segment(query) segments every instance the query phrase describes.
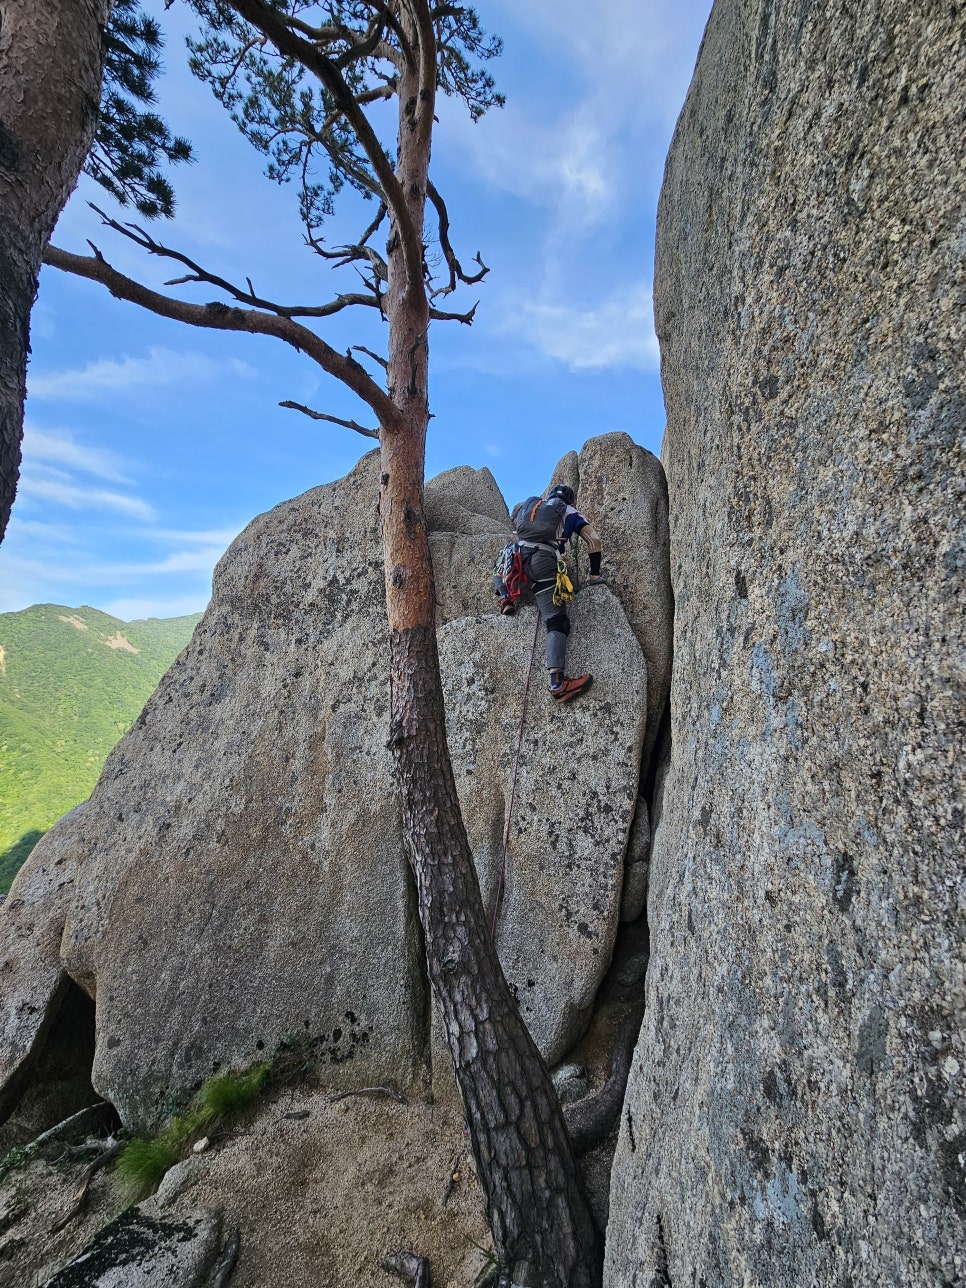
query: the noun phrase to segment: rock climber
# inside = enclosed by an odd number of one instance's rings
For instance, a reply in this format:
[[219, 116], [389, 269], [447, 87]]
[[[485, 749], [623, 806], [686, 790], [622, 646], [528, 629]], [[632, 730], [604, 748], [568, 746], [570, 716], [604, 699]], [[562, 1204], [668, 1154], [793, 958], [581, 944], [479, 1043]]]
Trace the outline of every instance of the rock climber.
[[[545, 651], [551, 696], [558, 704], [576, 698], [590, 687], [593, 677], [586, 673], [578, 677], [566, 677], [565, 661], [570, 622], [565, 602], [554, 602], [557, 589], [558, 563], [571, 536], [576, 533], [588, 547], [590, 570], [589, 584], [604, 582], [601, 572], [602, 546], [600, 537], [585, 517], [574, 508], [575, 494], [567, 484], [557, 484], [551, 488], [545, 500], [539, 496], [531, 497], [515, 506], [511, 516], [518, 541], [505, 549], [494, 571], [494, 588], [503, 614], [512, 615], [521, 587], [520, 574], [533, 593], [546, 629]], [[518, 550], [515, 579], [512, 574], [513, 558]]]

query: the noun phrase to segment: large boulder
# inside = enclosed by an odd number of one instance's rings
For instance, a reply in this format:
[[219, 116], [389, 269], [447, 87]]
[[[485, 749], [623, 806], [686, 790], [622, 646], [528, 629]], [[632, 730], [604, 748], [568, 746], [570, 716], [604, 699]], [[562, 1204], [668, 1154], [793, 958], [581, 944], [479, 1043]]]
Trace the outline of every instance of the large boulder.
[[56, 1021], [70, 983], [60, 956], [61, 939], [73, 895], [75, 873], [72, 840], [86, 806], [81, 804], [56, 823], [36, 845], [14, 881], [0, 916], [0, 1122], [7, 1118], [23, 1094], [48, 1035]]
[[296, 1037], [325, 1062], [334, 1082], [410, 1080], [423, 1054], [425, 998], [418, 932], [389, 759], [384, 594], [377, 525], [378, 458], [370, 453], [345, 479], [313, 490], [256, 519], [233, 544], [216, 569], [211, 604], [188, 646], [109, 759], [86, 811], [72, 830], [78, 872], [62, 950], [67, 969], [98, 1001], [94, 1085], [130, 1122], [148, 1120], [171, 1091], [185, 1090], [224, 1066], [244, 1067], [271, 1055], [279, 1044]]
[[198, 1209], [175, 1213], [162, 1213], [151, 1199], [142, 1205], [129, 1207], [105, 1227], [77, 1257], [47, 1281], [43, 1288], [205, 1288], [215, 1267], [221, 1248], [221, 1214], [215, 1210]]
[[[72, 880], [52, 893], [37, 951], [8, 968], [21, 994], [52, 1008], [69, 975], [97, 1002], [93, 1084], [129, 1124], [147, 1125], [216, 1070], [246, 1067], [293, 1043], [323, 1062], [333, 1084], [409, 1083], [426, 1069], [428, 1002], [421, 939], [388, 750], [388, 677], [383, 574], [378, 531], [378, 458], [372, 453], [342, 480], [308, 492], [255, 520], [231, 546], [216, 570], [211, 603], [192, 640], [108, 761], [87, 808], [67, 817], [37, 850], [0, 921], [14, 937], [26, 926], [23, 892], [52, 855]], [[646, 722], [644, 658], [617, 599], [604, 587], [583, 592], [575, 606], [571, 669], [589, 667], [599, 677], [590, 698], [565, 711], [550, 706], [539, 656], [513, 833], [500, 947], [538, 1041], [552, 1059], [580, 1035], [613, 945]], [[534, 608], [512, 620], [478, 612], [493, 605], [487, 569], [509, 533], [507, 510], [489, 471], [462, 468], [426, 484], [433, 558], [440, 584], [441, 642], [458, 776], [480, 870], [490, 880], [495, 833], [502, 836], [524, 669], [533, 638]], [[22, 1008], [6, 1042], [12, 1087], [43, 1026]], [[543, 742], [561, 757], [566, 808], [538, 754]], [[491, 692], [485, 711], [461, 693], [468, 667]]]
[[548, 694], [541, 625], [535, 641], [536, 607], [528, 607], [513, 617], [463, 618], [441, 629], [439, 641], [449, 744], [460, 802], [486, 905], [492, 918], [498, 890], [524, 694], [532, 649], [534, 657], [522, 734], [496, 940], [505, 974], [538, 1047], [549, 1063], [557, 1062], [585, 1030], [598, 986], [610, 962], [620, 914], [624, 852], [636, 805], [641, 746], [645, 732], [647, 672], [641, 649], [615, 596], [604, 586], [584, 590], [572, 604], [568, 668], [573, 674], [592, 671], [595, 683], [586, 697], [557, 708]]
[[611, 1284], [928, 1285], [962, 1283], [966, 1264], [966, 1125], [966, 965], [963, 946], [964, 512], [966, 135], [962, 128], [966, 66], [962, 6], [866, 0], [847, 6], [717, 0], [668, 161], [659, 214], [655, 292], [668, 423], [664, 454], [670, 492], [676, 610], [671, 752], [652, 852], [647, 1012], [627, 1094], [612, 1184], [606, 1279]]
[[[604, 549], [603, 568], [626, 613], [648, 663], [647, 726], [643, 750], [646, 771], [667, 703], [671, 678], [673, 610], [669, 563], [669, 531], [667, 482], [660, 460], [621, 431], [590, 438], [579, 451], [577, 505], [600, 533]], [[566, 457], [555, 473], [565, 474]]]
[[513, 536], [506, 504], [490, 471], [461, 466], [444, 472], [426, 483], [424, 499], [437, 600], [437, 621], [439, 625], [459, 617], [479, 615], [495, 605], [490, 570], [499, 552]]

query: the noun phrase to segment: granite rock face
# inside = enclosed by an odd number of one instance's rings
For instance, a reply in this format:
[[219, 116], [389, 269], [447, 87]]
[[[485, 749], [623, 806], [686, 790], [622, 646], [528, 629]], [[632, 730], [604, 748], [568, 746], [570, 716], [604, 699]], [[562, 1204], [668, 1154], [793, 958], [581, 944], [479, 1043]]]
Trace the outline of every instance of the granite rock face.
[[[149, 1125], [180, 1094], [222, 1069], [244, 1069], [297, 1038], [311, 1049], [336, 1084], [409, 1083], [424, 1070], [429, 1053], [428, 1000], [419, 928], [389, 756], [384, 591], [378, 532], [378, 459], [372, 453], [344, 479], [307, 493], [256, 519], [231, 546], [216, 571], [211, 604], [190, 643], [110, 758], [88, 805], [64, 819], [37, 848], [0, 917], [0, 968], [11, 974], [0, 1080], [13, 1104], [64, 989], [97, 999], [93, 1085], [133, 1126]], [[571, 664], [598, 674], [592, 697], [562, 712], [546, 696], [541, 631], [499, 946], [538, 1040], [553, 1060], [581, 1033], [613, 945], [646, 722], [646, 665], [623, 609], [606, 587], [584, 590], [575, 604]], [[426, 484], [446, 681], [455, 705], [451, 731], [461, 773], [475, 759], [481, 773], [463, 777], [463, 798], [482, 873], [491, 876], [494, 836], [502, 833], [522, 687], [536, 615], [532, 607], [510, 620], [496, 614], [488, 570], [510, 533], [506, 506], [489, 471], [460, 468]], [[549, 762], [539, 757], [543, 742], [564, 759], [571, 809], [562, 808]], [[17, 957], [24, 934], [33, 938], [30, 952]]]
[[426, 483], [424, 499], [437, 599], [437, 622], [441, 625], [458, 617], [479, 615], [492, 609], [495, 601], [489, 572], [499, 551], [513, 536], [506, 504], [490, 471], [462, 466], [444, 472]]
[[189, 1088], [221, 1067], [247, 1068], [296, 1034], [325, 1062], [330, 1080], [411, 1079], [423, 1049], [424, 985], [416, 923], [388, 752], [384, 594], [377, 525], [378, 459], [371, 453], [344, 479], [309, 492], [256, 519], [233, 544], [216, 569], [211, 604], [190, 643], [109, 760], [73, 839], [78, 873], [62, 949], [67, 970], [98, 1000], [94, 1085], [130, 1123], [145, 1121], [168, 1091]]
[[[599, 983], [609, 965], [620, 915], [624, 852], [635, 809], [641, 748], [646, 726], [647, 672], [641, 649], [615, 596], [604, 586], [584, 589], [572, 603], [568, 668], [574, 673], [593, 672], [594, 686], [586, 697], [560, 708], [548, 696], [541, 626], [530, 683], [496, 938], [501, 963], [535, 1041], [550, 1065], [558, 1061], [585, 1030]], [[537, 614], [533, 605], [511, 617], [462, 618], [443, 627], [439, 641], [449, 743], [461, 808], [490, 917], [496, 900], [522, 704]]]
[[128, 1208], [102, 1230], [80, 1255], [46, 1282], [43, 1288], [203, 1288], [208, 1283], [221, 1249], [221, 1214], [215, 1210], [195, 1209], [179, 1213], [161, 1213], [153, 1201], [149, 1200], [140, 1205]]
[[605, 1282], [612, 1285], [952, 1285], [966, 1278], [965, 969], [963, 941], [964, 497], [966, 240], [965, 49], [962, 6], [863, 0], [852, 6], [717, 0], [669, 158], [659, 214], [655, 294], [668, 422], [664, 453], [671, 501], [671, 566], [676, 605], [671, 758], [656, 819], [648, 906], [652, 947], [645, 1021], [628, 1089], [612, 1185]]
[[[667, 704], [671, 678], [673, 609], [669, 565], [669, 529], [667, 484], [660, 460], [624, 433], [614, 432], [589, 439], [579, 451], [577, 505], [600, 534], [604, 552], [602, 566], [643, 649], [648, 671], [647, 724], [643, 753], [646, 768], [660, 728], [661, 718]], [[565, 474], [563, 461], [557, 471]]]
[[22, 1095], [32, 1067], [56, 1018], [70, 982], [60, 957], [61, 940], [73, 893], [75, 871], [70, 842], [87, 805], [81, 804], [57, 822], [36, 845], [14, 881], [0, 916], [0, 1121], [6, 1119]]

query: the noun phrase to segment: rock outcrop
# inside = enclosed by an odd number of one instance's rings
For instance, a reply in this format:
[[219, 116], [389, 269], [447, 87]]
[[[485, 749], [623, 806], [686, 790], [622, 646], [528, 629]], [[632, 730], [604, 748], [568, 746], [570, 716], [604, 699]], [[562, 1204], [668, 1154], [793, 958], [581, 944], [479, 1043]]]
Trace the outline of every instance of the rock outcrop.
[[[295, 1039], [322, 1063], [332, 1084], [412, 1083], [429, 1062], [428, 1001], [419, 930], [389, 756], [383, 571], [378, 536], [378, 459], [371, 453], [346, 478], [304, 494], [252, 522], [216, 569], [211, 603], [191, 642], [108, 761], [90, 802], [39, 845], [11, 894], [12, 917], [0, 916], [0, 935], [16, 934], [24, 892], [48, 880], [46, 863], [53, 853], [73, 878], [49, 907], [50, 929], [25, 967], [25, 992], [51, 998], [70, 976], [97, 1002], [93, 1084], [130, 1124], [149, 1124], [177, 1097], [220, 1069], [249, 1067]], [[545, 694], [541, 632], [513, 827], [499, 947], [545, 1055], [554, 1060], [580, 1035], [613, 948], [647, 721], [648, 668], [618, 599], [605, 587], [585, 590], [575, 604], [571, 661], [598, 674], [591, 698], [564, 713]], [[495, 613], [488, 568], [510, 532], [506, 506], [489, 471], [460, 468], [426, 484], [426, 507], [438, 594], [444, 684], [461, 794], [481, 871], [489, 881], [502, 833], [535, 610], [507, 620]], [[29, 1059], [36, 1046], [25, 1014], [7, 1055]], [[654, 548], [642, 529], [640, 582]], [[607, 442], [599, 440], [600, 471], [606, 474]], [[617, 435], [622, 470], [629, 440]]]
[[513, 537], [506, 504], [490, 471], [486, 469], [476, 470], [464, 466], [448, 470], [426, 483], [424, 500], [437, 597], [437, 620], [440, 625], [455, 618], [476, 616], [492, 609], [494, 601], [492, 584], [486, 575], [500, 549]]
[[212, 602], [187, 649], [163, 680], [136, 725], [112, 753], [73, 839], [79, 872], [62, 948], [67, 970], [98, 1000], [94, 1085], [131, 1122], [150, 1118], [164, 1095], [196, 1084], [223, 1066], [244, 1067], [271, 1055], [279, 1043], [296, 1035], [324, 1062], [333, 1083], [359, 1081], [354, 1065], [364, 1063], [369, 1080], [409, 1082], [422, 1058], [426, 1007], [419, 939], [389, 762], [383, 577], [377, 530], [378, 461], [371, 453], [341, 482], [313, 490], [255, 520], [234, 543], [215, 571]]
[[[660, 461], [624, 433], [609, 433], [587, 440], [580, 452], [577, 465], [577, 504], [600, 533], [604, 549], [603, 567], [645, 655], [648, 670], [647, 725], [643, 754], [646, 769], [659, 732], [671, 682], [673, 602], [669, 566], [669, 528], [667, 483]], [[564, 459], [557, 472], [566, 475]]]
[[60, 944], [74, 892], [74, 862], [71, 851], [75, 830], [87, 806], [83, 803], [59, 820], [35, 847], [28, 864], [17, 877], [2, 910], [4, 932], [0, 945], [0, 1025], [0, 1122], [6, 1120], [21, 1098], [46, 1037], [56, 1020], [70, 982], [60, 958]]
[[47, 1281], [43, 1288], [154, 1288], [167, 1284], [172, 1288], [202, 1288], [209, 1283], [220, 1249], [221, 1220], [218, 1212], [206, 1210], [190, 1210], [175, 1214], [161, 1213], [151, 1200], [141, 1205], [128, 1208], [102, 1230], [78, 1257]]
[[[610, 962], [620, 914], [624, 852], [636, 805], [638, 772], [646, 717], [647, 668], [621, 605], [605, 586], [582, 591], [570, 609], [573, 631], [567, 659], [570, 671], [594, 673], [593, 698], [562, 711], [548, 700], [541, 627], [532, 674], [510, 829], [496, 940], [505, 973], [533, 1037], [548, 1063], [556, 1063], [586, 1029], [597, 988]], [[461, 809], [490, 917], [496, 901], [525, 682], [538, 612], [530, 606], [513, 617], [462, 618], [443, 627], [439, 641], [449, 743]]]
[[671, 501], [672, 574], [676, 605], [671, 757], [657, 815], [648, 909], [652, 940], [646, 1016], [626, 1099], [612, 1186], [606, 1282], [631, 1288], [657, 1284], [929, 1285], [962, 1283], [966, 1274], [965, 967], [963, 946], [964, 494], [966, 235], [964, 100], [966, 65], [962, 6], [891, 1], [844, 6], [717, 0], [669, 158], [659, 214], [655, 292], [668, 422], [664, 453]]

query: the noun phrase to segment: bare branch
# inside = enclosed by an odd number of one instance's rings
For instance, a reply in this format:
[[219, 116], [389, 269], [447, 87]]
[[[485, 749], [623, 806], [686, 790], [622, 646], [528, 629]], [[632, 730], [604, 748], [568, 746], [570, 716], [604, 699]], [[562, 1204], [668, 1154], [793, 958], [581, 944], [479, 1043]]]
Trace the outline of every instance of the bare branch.
[[49, 244], [44, 254], [45, 263], [105, 285], [115, 297], [128, 300], [162, 316], [206, 328], [274, 336], [304, 352], [328, 373], [341, 380], [372, 409], [383, 427], [395, 428], [399, 421], [399, 413], [388, 395], [352, 356], [340, 354], [312, 331], [292, 318], [251, 309], [234, 308], [218, 302], [201, 305], [192, 304], [160, 294], [124, 276], [107, 263], [98, 252], [90, 258], [75, 255]]
[[365, 1096], [377, 1098], [390, 1098], [403, 1105], [408, 1103], [405, 1096], [394, 1087], [380, 1086], [372, 1086], [334, 1093], [326, 1096], [326, 1103], [335, 1103], [354, 1096]]
[[75, 1194], [70, 1208], [50, 1227], [50, 1234], [56, 1233], [65, 1228], [80, 1212], [85, 1204], [87, 1192], [91, 1181], [96, 1172], [117, 1157], [124, 1148], [126, 1142], [112, 1140], [92, 1162], [87, 1166], [82, 1174], [80, 1184]]
[[[347, 61], [370, 55], [389, 61], [401, 71], [409, 52], [408, 43], [386, 6], [379, 4], [373, 6], [377, 12], [365, 34], [341, 24], [330, 23], [315, 27], [294, 15], [285, 15], [284, 19], [287, 25], [304, 36], [319, 47], [332, 45], [341, 40], [354, 47], [348, 55], [342, 55], [337, 64], [343, 67]], [[403, 47], [403, 55], [383, 38], [385, 27], [392, 27]], [[371, 43], [372, 25], [377, 23], [375, 44]], [[367, 46], [364, 53], [358, 52], [363, 46]]]
[[479, 302], [478, 300], [470, 310], [464, 313], [448, 312], [441, 311], [434, 308], [430, 308], [430, 319], [440, 321], [456, 321], [468, 325], [472, 325]]
[[384, 358], [364, 346], [358, 345], [354, 345], [350, 347], [350, 351], [357, 351], [365, 354], [381, 366], [388, 371], [388, 361]]
[[[205, 269], [187, 256], [154, 240], [149, 234], [134, 224], [119, 224], [91, 203], [91, 207], [101, 218], [103, 223], [154, 255], [174, 260], [183, 264], [191, 270], [187, 275], [165, 281], [166, 286], [205, 282], [218, 287], [240, 302], [287, 318], [302, 317], [329, 317], [349, 306], [360, 305], [381, 309], [381, 293], [376, 289], [369, 295], [354, 293], [341, 293], [333, 300], [323, 305], [313, 306], [287, 306], [259, 297], [255, 292], [250, 279], [246, 279], [249, 290], [244, 291], [227, 280]], [[96, 258], [103, 259], [100, 251], [89, 241]]]
[[361, 435], [378, 440], [380, 436], [379, 431], [362, 426], [352, 420], [348, 420], [323, 413], [318, 412], [295, 401], [285, 400], [277, 404], [283, 408], [296, 410], [301, 412], [312, 419], [330, 422], [353, 430]]
[[234, 1228], [231, 1232], [223, 1247], [218, 1261], [213, 1269], [210, 1281], [210, 1288], [225, 1288], [234, 1270], [239, 1255], [241, 1244], [240, 1229]]
[[432, 298], [451, 293], [456, 289], [457, 281], [467, 284], [477, 284], [490, 272], [478, 252], [475, 258], [480, 267], [480, 272], [473, 275], [465, 274], [460, 263], [453, 250], [449, 238], [449, 218], [447, 209], [440, 193], [430, 181], [427, 185], [427, 194], [436, 210], [438, 218], [439, 241], [450, 272], [450, 278], [447, 286], [433, 293]]

